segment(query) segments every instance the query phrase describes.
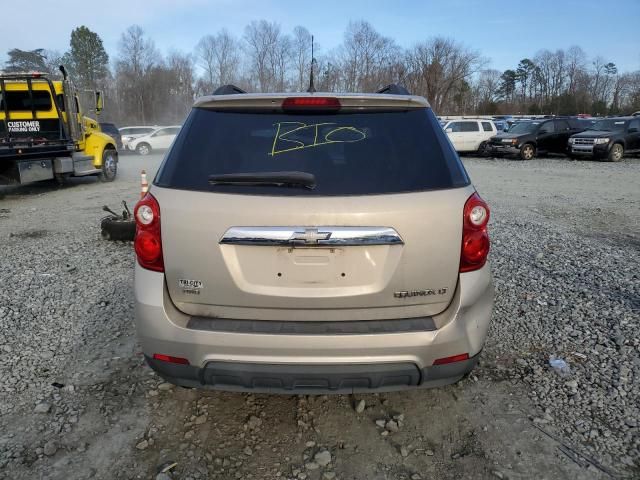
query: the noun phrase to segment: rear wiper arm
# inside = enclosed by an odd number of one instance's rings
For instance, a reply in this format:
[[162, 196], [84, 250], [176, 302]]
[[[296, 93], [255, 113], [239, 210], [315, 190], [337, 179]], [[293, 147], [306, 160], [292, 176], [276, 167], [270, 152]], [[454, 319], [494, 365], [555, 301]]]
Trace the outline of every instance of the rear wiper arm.
[[232, 185], [255, 186], [269, 185], [270, 186], [301, 187], [310, 189], [314, 189], [316, 185], [315, 176], [311, 173], [295, 171], [281, 171], [277, 172], [259, 172], [237, 173], [209, 175], [209, 184], [214, 185]]

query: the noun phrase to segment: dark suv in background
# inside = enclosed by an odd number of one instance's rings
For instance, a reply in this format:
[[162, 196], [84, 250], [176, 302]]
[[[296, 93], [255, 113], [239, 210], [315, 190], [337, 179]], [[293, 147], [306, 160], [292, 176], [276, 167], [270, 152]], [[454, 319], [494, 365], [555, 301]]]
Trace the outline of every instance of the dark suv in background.
[[569, 140], [569, 156], [573, 158], [589, 158], [612, 161], [621, 161], [626, 153], [640, 153], [640, 117], [619, 117], [598, 120], [584, 132], [574, 135]]
[[102, 132], [112, 137], [116, 143], [118, 152], [123, 150], [123, 145], [121, 135], [118, 129], [115, 124], [111, 123], [100, 122], [100, 128]]
[[529, 160], [541, 153], [548, 153], [567, 154], [567, 142], [570, 136], [583, 131], [589, 126], [589, 122], [575, 118], [556, 118], [517, 122], [507, 132], [499, 134], [489, 140], [489, 152], [494, 155], [515, 155], [524, 160]]

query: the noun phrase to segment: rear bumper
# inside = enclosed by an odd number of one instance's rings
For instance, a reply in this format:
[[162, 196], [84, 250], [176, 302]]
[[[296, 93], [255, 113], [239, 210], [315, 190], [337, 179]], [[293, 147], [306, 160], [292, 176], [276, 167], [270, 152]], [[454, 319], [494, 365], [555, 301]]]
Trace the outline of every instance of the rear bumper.
[[[150, 366], [168, 381], [181, 386], [224, 390], [290, 393], [335, 393], [368, 392], [439, 386], [455, 382], [472, 369], [484, 344], [493, 307], [494, 294], [489, 265], [477, 271], [461, 274], [455, 296], [447, 309], [432, 318], [435, 329], [374, 333], [283, 333], [217, 331], [191, 328], [192, 318], [176, 309], [168, 295], [163, 274], [146, 270], [136, 265], [135, 284], [136, 324], [139, 342]], [[190, 365], [179, 365], [153, 360], [154, 353], [186, 358]], [[443, 365], [434, 365], [434, 360], [467, 353], [470, 359]]]
[[232, 391], [266, 393], [313, 394], [331, 393], [342, 394], [393, 391], [415, 388], [438, 387], [456, 382], [473, 369], [479, 359], [480, 353], [464, 361], [418, 369], [413, 363], [326, 364], [273, 364], [230, 362], [209, 362], [203, 367], [171, 364], [145, 356], [148, 365], [165, 380], [182, 387]]

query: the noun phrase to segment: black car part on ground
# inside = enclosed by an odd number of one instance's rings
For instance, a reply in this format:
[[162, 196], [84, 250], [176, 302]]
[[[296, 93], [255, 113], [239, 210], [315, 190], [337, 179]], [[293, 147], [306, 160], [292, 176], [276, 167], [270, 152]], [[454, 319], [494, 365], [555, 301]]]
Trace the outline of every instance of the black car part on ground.
[[111, 214], [101, 219], [101, 235], [105, 240], [118, 241], [133, 241], [135, 236], [135, 222], [129, 209], [125, 201], [123, 199], [122, 204], [123, 209], [122, 214], [118, 214], [112, 210], [108, 206], [104, 205], [102, 210]]

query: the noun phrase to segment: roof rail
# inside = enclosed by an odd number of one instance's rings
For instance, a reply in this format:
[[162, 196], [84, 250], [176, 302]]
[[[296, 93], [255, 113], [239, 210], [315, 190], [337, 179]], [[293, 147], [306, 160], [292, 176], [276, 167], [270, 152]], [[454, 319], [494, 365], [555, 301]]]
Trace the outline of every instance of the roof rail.
[[238, 94], [242, 94], [247, 93], [247, 92], [234, 85], [230, 84], [226, 84], [228, 85], [223, 85], [217, 88], [213, 93], [213, 95], [221, 95]]
[[409, 91], [403, 86], [398, 84], [393, 83], [384, 87], [375, 93], [382, 94], [405, 95], [411, 95]]

